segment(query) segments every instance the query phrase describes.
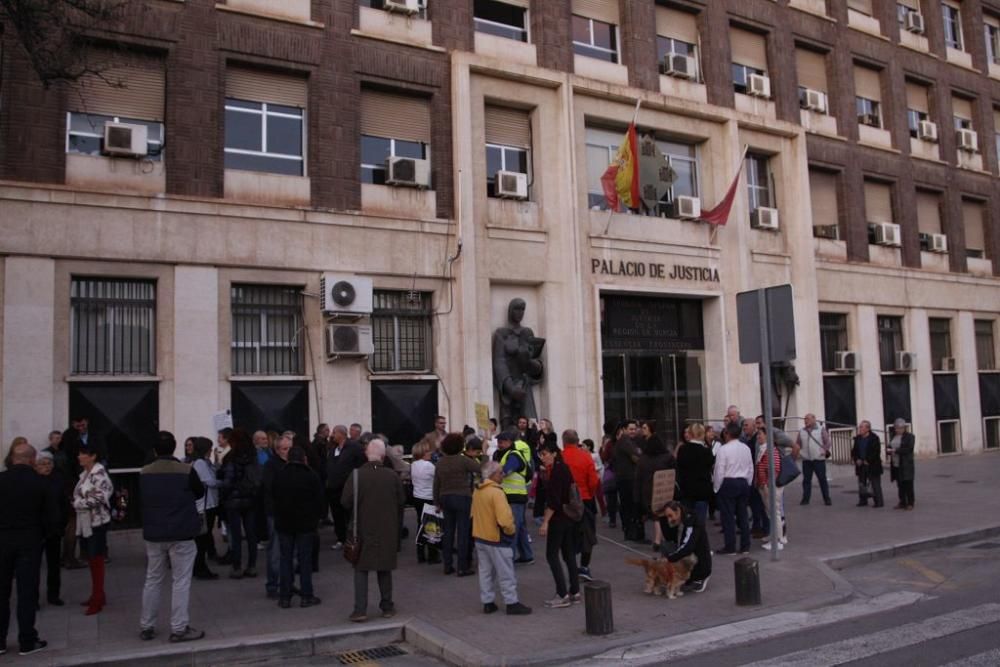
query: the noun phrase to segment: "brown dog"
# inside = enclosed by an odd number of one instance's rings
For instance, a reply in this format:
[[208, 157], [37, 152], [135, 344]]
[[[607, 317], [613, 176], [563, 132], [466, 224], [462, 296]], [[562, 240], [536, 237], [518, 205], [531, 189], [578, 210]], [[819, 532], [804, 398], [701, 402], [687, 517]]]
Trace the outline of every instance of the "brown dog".
[[697, 557], [693, 554], [673, 563], [664, 558], [650, 559], [626, 559], [626, 563], [642, 567], [645, 571], [645, 579], [644, 594], [665, 595], [670, 599], [684, 595], [680, 588], [688, 579], [693, 568], [697, 562]]

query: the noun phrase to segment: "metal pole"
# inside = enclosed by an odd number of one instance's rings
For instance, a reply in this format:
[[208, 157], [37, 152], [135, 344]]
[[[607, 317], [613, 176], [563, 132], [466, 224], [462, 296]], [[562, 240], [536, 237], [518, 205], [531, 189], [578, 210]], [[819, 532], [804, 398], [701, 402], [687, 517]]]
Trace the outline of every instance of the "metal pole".
[[770, 530], [771, 560], [776, 562], [779, 558], [779, 546], [778, 531], [779, 521], [777, 515], [774, 441], [770, 432], [773, 427], [773, 413], [771, 383], [771, 369], [768, 310], [767, 305], [767, 289], [759, 289], [758, 296], [761, 350], [761, 379], [762, 385], [764, 422], [767, 428], [766, 445], [768, 460], [771, 464], [767, 466], [768, 474]]

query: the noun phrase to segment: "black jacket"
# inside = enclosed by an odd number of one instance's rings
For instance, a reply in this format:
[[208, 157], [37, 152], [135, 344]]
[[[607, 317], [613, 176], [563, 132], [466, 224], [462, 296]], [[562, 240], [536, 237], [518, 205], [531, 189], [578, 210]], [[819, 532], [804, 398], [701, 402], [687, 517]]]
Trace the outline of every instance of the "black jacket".
[[60, 533], [59, 514], [56, 497], [50, 488], [50, 484], [30, 466], [25, 464], [17, 464], [0, 473], [0, 517], [0, 541], [9, 544], [39, 544], [47, 537]]
[[654, 476], [657, 471], [675, 468], [674, 456], [666, 452], [651, 456], [642, 453], [636, 466], [634, 494], [634, 499], [640, 506], [641, 514], [647, 514], [652, 512], [651, 504], [653, 497], [653, 488]]
[[639, 453], [639, 446], [637, 440], [627, 436], [624, 436], [615, 443], [613, 451], [611, 464], [616, 480], [623, 481], [631, 481], [635, 479], [636, 475], [636, 465], [638, 461]]
[[712, 573], [712, 563], [709, 539], [704, 525], [698, 516], [685, 510], [677, 527], [671, 527], [665, 518], [659, 518], [661, 530], [666, 538], [676, 534], [677, 548], [666, 556], [669, 562], [676, 562], [689, 555], [694, 554], [697, 558], [697, 563], [691, 573], [689, 580], [703, 580]]
[[263, 466], [262, 475], [262, 493], [264, 509], [267, 516], [275, 516], [274, 504], [273, 487], [275, 478], [280, 471], [287, 466], [287, 462], [274, 454]]
[[288, 534], [312, 533], [316, 531], [319, 522], [325, 514], [327, 508], [322, 484], [319, 477], [308, 465], [293, 462], [283, 466], [275, 472], [271, 486], [275, 528], [277, 532]]
[[255, 507], [260, 493], [260, 487], [251, 492], [244, 481], [255, 478], [262, 482], [263, 473], [258, 462], [256, 452], [252, 452], [249, 456], [238, 458], [232, 450], [224, 459], [220, 474], [221, 479], [222, 505], [227, 510], [246, 510]]
[[191, 465], [183, 463], [172, 456], [161, 456], [140, 471], [140, 495], [142, 511], [143, 539], [152, 542], [169, 542], [191, 540], [198, 535], [201, 526], [195, 502], [205, 494], [205, 488], [198, 475]]
[[[82, 470], [77, 459], [80, 447], [80, 435], [74, 428], [70, 428], [63, 432], [60, 448], [64, 451], [71, 471], [72, 479], [77, 478]], [[96, 449], [98, 455], [97, 460], [107, 468], [108, 452], [104, 438], [92, 431], [88, 431], [87, 443], [90, 448]]]
[[679, 495], [679, 499], [687, 502], [710, 501], [714, 494], [712, 474], [713, 474], [714, 456], [709, 448], [697, 442], [685, 442], [677, 449], [676, 458], [676, 479]]
[[860, 458], [860, 443], [862, 436], [858, 435], [854, 437], [851, 453], [852, 463], [861, 460], [867, 463], [867, 470], [862, 466], [856, 466], [856, 473], [859, 477], [863, 474], [872, 475], [879, 475], [883, 474], [881, 443], [877, 434], [874, 431], [870, 432], [864, 458]]
[[69, 520], [71, 506], [70, 501], [70, 496], [67, 492], [67, 488], [72, 488], [66, 481], [64, 476], [60, 470], [54, 468], [48, 476], [39, 475], [49, 486], [50, 493], [54, 494], [58, 511], [58, 527], [64, 530]]
[[367, 460], [365, 456], [363, 447], [355, 440], [346, 440], [343, 445], [339, 456], [333, 456], [332, 450], [328, 456], [326, 487], [338, 493], [342, 491], [353, 470], [364, 465]]

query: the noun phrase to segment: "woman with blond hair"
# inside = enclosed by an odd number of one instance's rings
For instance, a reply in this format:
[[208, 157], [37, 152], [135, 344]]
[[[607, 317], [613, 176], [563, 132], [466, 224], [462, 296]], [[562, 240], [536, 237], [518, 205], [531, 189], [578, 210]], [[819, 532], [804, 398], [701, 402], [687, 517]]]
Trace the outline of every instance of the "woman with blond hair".
[[691, 512], [697, 515], [704, 524], [707, 520], [709, 504], [713, 495], [713, 484], [712, 477], [714, 462], [713, 452], [705, 445], [705, 427], [700, 423], [692, 423], [685, 430], [684, 442], [679, 445], [676, 451], [676, 469], [677, 499]]

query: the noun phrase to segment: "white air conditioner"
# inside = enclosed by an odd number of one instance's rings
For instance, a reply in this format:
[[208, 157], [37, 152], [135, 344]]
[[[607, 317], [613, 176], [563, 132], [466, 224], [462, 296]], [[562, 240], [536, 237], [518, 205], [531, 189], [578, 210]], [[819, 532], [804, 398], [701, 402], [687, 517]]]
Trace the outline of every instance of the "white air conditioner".
[[673, 217], [684, 220], [696, 220], [700, 218], [701, 214], [701, 208], [700, 199], [696, 197], [684, 196], [676, 196], [673, 201], [672, 206]]
[[835, 355], [834, 370], [838, 372], [849, 373], [857, 372], [860, 367], [858, 354], [853, 351], [837, 351]]
[[764, 207], [759, 207], [751, 213], [751, 224], [753, 228], [765, 230], [777, 230], [779, 227], [779, 219], [778, 210], [774, 208]]
[[930, 234], [929, 237], [928, 249], [932, 252], [939, 253], [947, 253], [948, 251], [947, 237], [943, 234]]
[[149, 129], [144, 125], [110, 122], [104, 124], [104, 132], [103, 153], [109, 155], [139, 157], [147, 155], [148, 151], [147, 137]]
[[418, 0], [384, 0], [384, 7], [386, 11], [406, 14], [410, 15], [418, 13], [421, 8]]
[[918, 34], [923, 34], [925, 30], [924, 17], [919, 12], [913, 11], [909, 11], [906, 16], [905, 23], [905, 30]]
[[328, 361], [346, 357], [360, 357], [372, 354], [374, 350], [372, 327], [367, 325], [344, 324], [333, 322], [326, 325], [326, 352]]
[[936, 123], [926, 120], [921, 120], [918, 125], [918, 137], [923, 140], [931, 142], [938, 142], [938, 129]]
[[827, 113], [827, 96], [824, 92], [807, 88], [805, 91], [805, 98], [804, 105], [806, 109], [822, 113]]
[[839, 229], [838, 225], [815, 225], [813, 228], [813, 236], [816, 238], [821, 238], [833, 240], [839, 240]]
[[373, 283], [371, 278], [327, 273], [321, 277], [320, 285], [321, 293], [321, 310], [327, 314], [360, 316], [371, 314], [373, 305]]
[[497, 172], [495, 190], [497, 197], [524, 200], [528, 198], [528, 181], [527, 174], [502, 170]]
[[952, 357], [941, 357], [941, 366], [940, 370], [947, 372], [955, 372], [957, 368], [957, 362], [956, 358]]
[[895, 370], [898, 372], [913, 372], [916, 368], [917, 357], [916, 353], [905, 351], [897, 351], [895, 357]]
[[663, 67], [665, 74], [681, 78], [692, 79], [696, 78], [696, 60], [692, 57], [679, 54], [668, 53], [664, 56], [663, 63]]
[[747, 85], [748, 95], [766, 98], [770, 98], [771, 92], [770, 80], [766, 75], [754, 74], [749, 74]]
[[430, 188], [430, 162], [427, 160], [402, 157], [391, 157], [386, 160], [386, 183], [390, 185], [426, 188]]
[[901, 230], [899, 225], [894, 223], [880, 222], [875, 223], [869, 223], [874, 229], [875, 243], [879, 245], [892, 246], [901, 246]]
[[977, 152], [978, 148], [978, 139], [977, 134], [975, 131], [968, 129], [957, 129], [957, 139], [959, 148], [968, 152]]

